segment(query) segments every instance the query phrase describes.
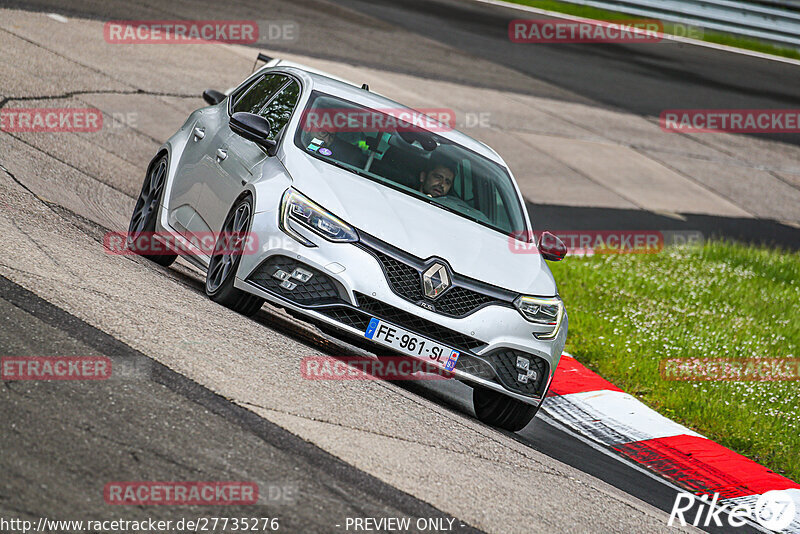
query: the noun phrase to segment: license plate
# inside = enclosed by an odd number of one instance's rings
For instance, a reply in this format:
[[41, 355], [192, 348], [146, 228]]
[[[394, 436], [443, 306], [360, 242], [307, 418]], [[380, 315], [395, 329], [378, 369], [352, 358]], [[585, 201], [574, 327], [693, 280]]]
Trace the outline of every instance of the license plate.
[[433, 363], [449, 371], [453, 370], [460, 355], [460, 352], [431, 340], [375, 318], [372, 318], [365, 332], [365, 337], [384, 345], [389, 346], [404, 354]]

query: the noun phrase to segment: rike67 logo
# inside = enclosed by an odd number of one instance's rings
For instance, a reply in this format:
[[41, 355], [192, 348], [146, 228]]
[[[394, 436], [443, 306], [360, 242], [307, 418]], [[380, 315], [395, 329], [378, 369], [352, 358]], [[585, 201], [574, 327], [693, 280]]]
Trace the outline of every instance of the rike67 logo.
[[[753, 521], [774, 532], [780, 532], [792, 525], [795, 520], [800, 521], [796, 516], [798, 506], [792, 494], [795, 490], [773, 490], [751, 498], [743, 498], [729, 499], [719, 502], [719, 493], [715, 493], [711, 499], [706, 495], [699, 496], [686, 492], [678, 493], [667, 524], [672, 527], [676, 522], [682, 526], [692, 525], [698, 527], [718, 526], [740, 527]], [[800, 492], [797, 496], [800, 501]]]

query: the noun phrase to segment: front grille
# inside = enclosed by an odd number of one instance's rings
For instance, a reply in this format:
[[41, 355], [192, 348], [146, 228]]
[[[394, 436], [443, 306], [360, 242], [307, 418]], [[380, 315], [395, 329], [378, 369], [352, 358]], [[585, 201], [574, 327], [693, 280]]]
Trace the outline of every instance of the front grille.
[[[320, 271], [286, 256], [272, 256], [266, 260], [250, 274], [247, 280], [263, 289], [279, 295], [295, 303], [302, 305], [329, 304], [341, 301], [340, 292], [335, 282], [329, 277]], [[290, 290], [280, 286], [281, 280], [272, 277], [279, 270], [291, 273], [298, 267], [312, 273], [312, 278], [305, 282], [295, 279], [289, 280], [297, 286]]]
[[441, 343], [460, 349], [473, 350], [484, 345], [484, 342], [441, 326], [435, 323], [399, 309], [378, 300], [356, 292], [360, 309], [372, 316], [380, 318], [409, 330], [430, 338]]
[[333, 319], [338, 322], [365, 332], [370, 321], [370, 317], [352, 308], [345, 306], [337, 306], [333, 307], [322, 308], [316, 311]]
[[416, 268], [390, 256], [378, 251], [371, 250], [382, 265], [388, 281], [393, 291], [402, 297], [415, 303], [423, 299], [424, 295], [422, 289], [420, 272]]
[[445, 315], [456, 317], [460, 317], [468, 314], [489, 303], [498, 303], [493, 298], [459, 286], [452, 288], [441, 296], [435, 303], [436, 311]]
[[[424, 301], [425, 307], [446, 316], [457, 318], [462, 318], [489, 304], [511, 307], [516, 295], [512, 292], [498, 288], [490, 287], [486, 284], [471, 280], [452, 272], [453, 285], [436, 299], [429, 299], [425, 297], [422, 286], [422, 274], [430, 263], [398, 250], [391, 253], [393, 247], [361, 233], [362, 241], [358, 245], [372, 254], [380, 262], [390, 287], [395, 294], [417, 305]], [[486, 287], [485, 293], [466, 286]]]
[[[501, 382], [508, 388], [524, 395], [530, 395], [541, 396], [546, 385], [549, 371], [547, 361], [535, 355], [512, 349], [499, 349], [481, 356], [493, 365]], [[527, 359], [530, 363], [530, 369], [536, 371], [537, 375], [536, 379], [530, 379], [525, 383], [519, 380], [519, 374], [526, 372], [517, 367], [517, 356]]]

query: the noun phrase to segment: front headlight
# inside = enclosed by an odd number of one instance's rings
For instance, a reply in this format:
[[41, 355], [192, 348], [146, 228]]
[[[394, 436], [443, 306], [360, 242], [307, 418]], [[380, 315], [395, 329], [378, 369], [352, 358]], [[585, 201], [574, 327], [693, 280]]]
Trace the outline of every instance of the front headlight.
[[524, 317], [530, 322], [538, 326], [533, 333], [539, 339], [551, 339], [555, 337], [560, 327], [564, 313], [564, 306], [562, 300], [558, 297], [545, 298], [526, 296], [521, 296], [515, 302], [515, 306]]
[[288, 189], [282, 198], [281, 211], [281, 226], [283, 230], [306, 246], [314, 245], [292, 228], [291, 222], [295, 222], [305, 227], [329, 241], [338, 242], [353, 242], [358, 241], [358, 236], [354, 228], [302, 195], [293, 189]]

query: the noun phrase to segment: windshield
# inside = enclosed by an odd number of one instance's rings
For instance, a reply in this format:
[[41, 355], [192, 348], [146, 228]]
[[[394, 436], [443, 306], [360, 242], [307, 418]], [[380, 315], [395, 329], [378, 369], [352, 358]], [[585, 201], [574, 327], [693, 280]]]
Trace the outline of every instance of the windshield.
[[314, 91], [302, 116], [294, 143], [312, 156], [398, 190], [461, 216], [509, 235], [526, 229], [523, 212], [510, 176], [503, 167], [435, 133], [448, 128], [407, 108], [370, 109], [334, 96]]

